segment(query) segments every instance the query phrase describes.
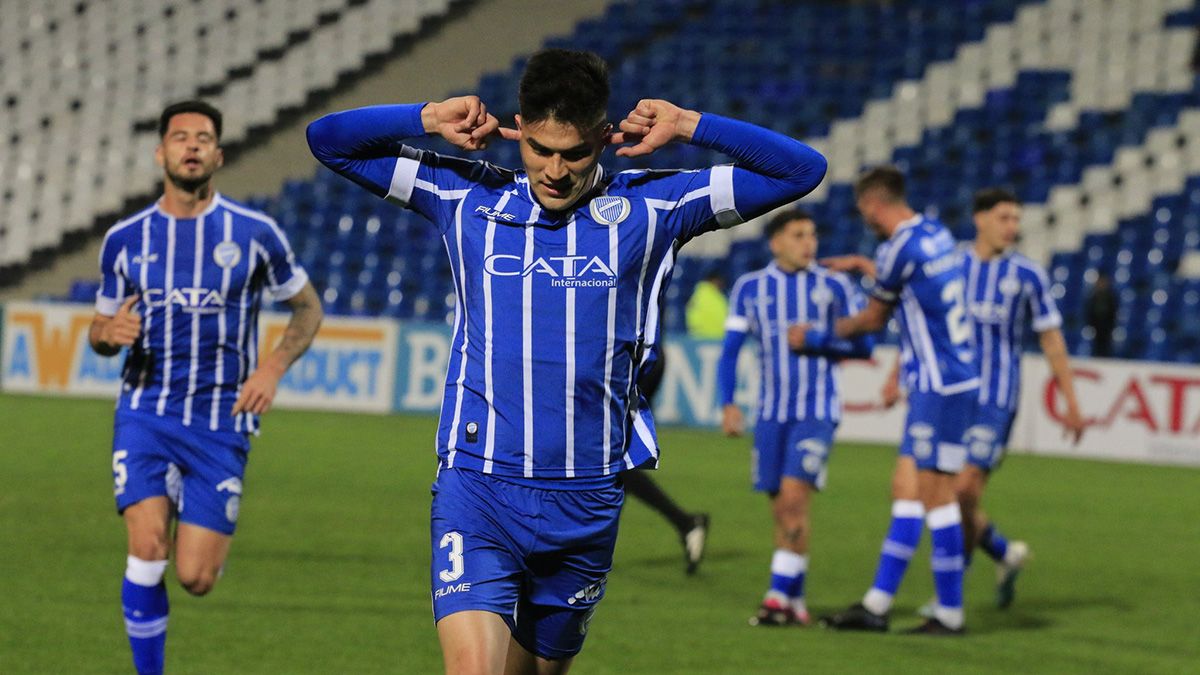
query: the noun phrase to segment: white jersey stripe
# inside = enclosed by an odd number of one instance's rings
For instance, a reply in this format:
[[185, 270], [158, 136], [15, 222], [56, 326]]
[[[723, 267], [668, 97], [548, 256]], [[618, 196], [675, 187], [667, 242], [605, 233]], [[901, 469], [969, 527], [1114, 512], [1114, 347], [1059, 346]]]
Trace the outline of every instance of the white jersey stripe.
[[787, 342], [788, 311], [790, 303], [786, 279], [773, 268], [771, 274], [775, 281], [778, 292], [777, 302], [776, 329], [777, 348], [780, 356], [778, 360], [779, 370], [779, 399], [777, 403], [777, 422], [786, 422], [790, 388], [790, 370], [789, 363], [791, 359], [782, 357], [790, 352]]
[[[797, 418], [802, 420], [807, 418], [806, 406], [810, 381], [809, 376], [809, 357], [802, 355], [797, 358], [798, 368]], [[808, 281], [809, 275], [804, 273], [796, 274], [797, 314], [797, 320], [802, 323], [808, 323]]]
[[[573, 478], [575, 474], [575, 424], [576, 352], [575, 339], [576, 335], [575, 288], [566, 288], [564, 337], [565, 349], [565, 472], [566, 478]], [[575, 256], [577, 251], [577, 227], [576, 218], [572, 214], [567, 226], [567, 257]]]
[[757, 286], [756, 308], [758, 316], [758, 324], [764, 335], [762, 342], [763, 349], [762, 362], [767, 365], [762, 369], [764, 376], [764, 395], [761, 402], [760, 414], [763, 419], [770, 419], [771, 413], [774, 409], [774, 393], [776, 389], [774, 379], [775, 369], [769, 365], [775, 363], [773, 343], [769, 336], [769, 331], [771, 323], [767, 302], [769, 298], [770, 276], [764, 273], [757, 278]]
[[[190, 355], [188, 385], [184, 401], [183, 424], [187, 427], [191, 424], [195, 393], [197, 389], [197, 376], [199, 357], [200, 329], [200, 314], [193, 311], [192, 316]], [[205, 215], [201, 214], [196, 220], [195, 229], [193, 277], [193, 288], [200, 288], [202, 283], [202, 265], [204, 258], [204, 239]]]
[[[604, 377], [603, 417], [603, 456], [604, 474], [608, 475], [611, 469], [612, 402], [614, 394], [612, 384], [613, 360], [613, 350], [615, 342], [616, 324], [617, 290], [615, 286], [608, 290], [608, 302], [606, 328], [606, 343]], [[609, 226], [609, 268], [615, 272], [619, 270], [619, 243], [618, 228]]]
[[[493, 314], [492, 281], [491, 275], [485, 269], [483, 273], [484, 301], [484, 322], [485, 352], [484, 367], [485, 397], [488, 408], [485, 441], [483, 473], [491, 473], [495, 446], [495, 409], [493, 371]], [[485, 236], [485, 257], [490, 257], [494, 251], [496, 224], [494, 219], [488, 218]], [[494, 207], [497, 212], [503, 211], [512, 193], [505, 191]]]
[[[533, 476], [534, 457], [533, 436], [534, 426], [533, 381], [532, 362], [533, 358], [532, 343], [532, 317], [534, 313], [531, 275], [524, 275], [522, 282], [523, 314], [522, 341], [524, 436], [524, 458], [523, 475], [528, 478]], [[532, 209], [525, 230], [525, 245], [523, 255], [523, 268], [528, 268], [533, 263], [535, 226], [540, 216], [540, 208], [535, 205]]]
[[455, 209], [454, 219], [457, 271], [455, 282], [456, 290], [456, 317], [454, 334], [458, 335], [461, 326], [462, 343], [460, 349], [460, 366], [456, 384], [456, 401], [447, 446], [449, 450], [447, 464], [449, 468], [453, 468], [458, 442], [458, 431], [461, 418], [467, 362], [467, 352], [469, 345], [470, 325], [465, 295], [466, 281], [462, 240], [463, 232], [462, 213], [464, 201], [460, 201]]
[[[164, 305], [164, 364], [162, 388], [157, 404], [157, 411], [158, 416], [163, 416], [171, 387], [172, 358], [173, 304], [168, 300]], [[174, 288], [174, 270], [176, 239], [176, 219], [168, 216], [168, 236], [166, 256], [166, 271], [163, 287], [164, 298], [169, 298], [171, 292]]]
[[[224, 356], [223, 349], [227, 336], [227, 324], [226, 311], [222, 310], [218, 315], [218, 338], [215, 361], [215, 385], [211, 404], [209, 429], [214, 431], [218, 429], [220, 412], [221, 390], [224, 383]], [[232, 241], [232, 213], [226, 209], [224, 216], [222, 241]], [[222, 297], [229, 298], [229, 288], [231, 280], [231, 266], [223, 266], [221, 292]]]
[[[148, 353], [150, 348], [150, 331], [153, 319], [153, 313], [147, 302], [144, 292], [148, 287], [148, 265], [143, 262], [140, 268], [140, 285], [143, 295], [141, 301], [146, 308], [143, 312], [144, 318], [142, 330], [142, 350]], [[141, 369], [137, 386], [131, 397], [130, 408], [136, 411], [139, 407], [140, 400], [145, 388], [145, 384], [149, 369], [148, 364], [141, 364]], [[143, 261], [148, 259], [150, 251], [150, 230], [151, 218], [148, 214], [142, 222], [142, 244], [141, 253]]]

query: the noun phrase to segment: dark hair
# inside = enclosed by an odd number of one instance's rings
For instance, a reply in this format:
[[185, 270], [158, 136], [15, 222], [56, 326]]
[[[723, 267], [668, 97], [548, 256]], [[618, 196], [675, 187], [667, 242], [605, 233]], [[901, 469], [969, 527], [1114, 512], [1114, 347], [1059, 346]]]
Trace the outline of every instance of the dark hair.
[[764, 229], [765, 238], [769, 240], [782, 230], [790, 222], [798, 220], [806, 220], [815, 222], [811, 214], [804, 210], [798, 208], [781, 212], [774, 216], [766, 225]]
[[856, 197], [861, 197], [865, 192], [873, 190], [882, 190], [889, 201], [902, 201], [905, 197], [905, 179], [903, 173], [894, 166], [879, 166], [864, 172], [856, 181], [854, 185], [854, 193]]
[[176, 115], [188, 113], [196, 113], [206, 116], [212, 121], [216, 135], [218, 141], [222, 132], [222, 114], [217, 108], [203, 101], [197, 100], [189, 100], [171, 104], [164, 109], [160, 117], [158, 129], [160, 139], [166, 134], [171, 118]]
[[1016, 195], [1011, 191], [1003, 188], [990, 187], [979, 190], [973, 195], [973, 213], [977, 214], [984, 211], [989, 211], [997, 205], [1003, 203], [1012, 203], [1019, 206], [1021, 203]]
[[533, 54], [525, 67], [519, 86], [519, 100], [520, 114], [526, 123], [551, 119], [574, 126], [581, 130], [590, 130], [605, 119], [610, 91], [607, 65], [601, 57], [592, 52], [557, 49], [546, 49]]

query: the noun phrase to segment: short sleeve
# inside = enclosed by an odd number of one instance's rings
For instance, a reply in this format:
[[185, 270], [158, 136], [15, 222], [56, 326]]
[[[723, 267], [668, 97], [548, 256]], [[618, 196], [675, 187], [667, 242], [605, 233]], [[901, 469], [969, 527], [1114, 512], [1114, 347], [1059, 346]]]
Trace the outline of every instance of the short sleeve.
[[267, 221], [266, 226], [258, 239], [258, 244], [264, 252], [268, 283], [267, 290], [276, 301], [283, 301], [290, 299], [302, 290], [309, 280], [307, 273], [297, 261], [286, 236], [274, 221]]
[[877, 250], [875, 262], [877, 276], [870, 290], [872, 296], [889, 304], [896, 304], [902, 289], [911, 276], [916, 264], [907, 252], [911, 249], [906, 244], [910, 239], [906, 237], [899, 240], [893, 240], [881, 244]]
[[1030, 266], [1028, 278], [1025, 285], [1032, 315], [1032, 324], [1035, 331], [1040, 333], [1048, 330], [1057, 329], [1062, 326], [1062, 318], [1051, 293], [1051, 285], [1045, 270], [1038, 266]]
[[725, 324], [726, 331], [745, 333], [749, 332], [751, 323], [747, 308], [750, 304], [750, 290], [752, 286], [752, 275], [748, 274], [740, 277], [735, 283], [730, 293], [728, 314]]
[[96, 296], [95, 309], [98, 314], [109, 316], [115, 316], [126, 298], [134, 293], [134, 289], [128, 278], [128, 255], [124, 240], [118, 233], [110, 233], [103, 241], [99, 258], [101, 277], [101, 284]]

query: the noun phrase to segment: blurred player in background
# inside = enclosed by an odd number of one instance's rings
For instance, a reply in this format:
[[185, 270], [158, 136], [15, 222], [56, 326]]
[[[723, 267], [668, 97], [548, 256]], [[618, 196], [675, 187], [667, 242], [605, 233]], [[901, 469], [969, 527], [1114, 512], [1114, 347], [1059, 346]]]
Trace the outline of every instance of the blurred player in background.
[[[811, 215], [795, 209], [773, 217], [764, 230], [775, 260], [764, 268], [741, 276], [733, 288], [724, 344], [718, 368], [718, 384], [723, 410], [722, 429], [727, 436], [738, 436], [743, 430], [742, 410], [734, 401], [738, 354], [748, 333], [757, 337], [761, 356], [759, 414], [754, 433], [753, 462], [754, 489], [769, 494], [775, 522], [775, 550], [772, 557], [770, 587], [751, 623], [757, 625], [809, 624], [804, 590], [808, 561], [810, 495], [825, 486], [828, 460], [841, 411], [837, 360], [870, 357], [874, 339], [865, 335], [849, 340], [833, 336], [835, 320], [861, 312], [865, 304], [860, 290], [846, 275], [828, 270], [815, 263], [817, 249], [816, 228]], [[803, 350], [794, 352], [787, 344], [789, 327], [794, 324], [808, 324]]]
[[[622, 476], [626, 492], [658, 512], [676, 529], [683, 547], [686, 575], [696, 574], [704, 555], [710, 523], [710, 515], [706, 513], [685, 511], [665, 492], [646, 470], [639, 469], [625, 472]], [[665, 370], [665, 354], [660, 345], [654, 349], [648, 360], [643, 364], [642, 372], [638, 379], [638, 387], [652, 410]]]
[[[861, 603], [821, 619], [831, 629], [886, 631], [892, 601], [922, 534], [922, 519], [930, 528], [933, 546], [931, 561], [938, 603], [934, 617], [912, 632], [943, 635], [962, 634], [964, 618], [962, 603], [963, 541], [960, 510], [955, 493], [955, 477], [965, 464], [967, 431], [976, 415], [980, 372], [972, 343], [972, 329], [964, 298], [965, 279], [963, 261], [952, 235], [939, 223], [915, 212], [906, 201], [903, 173], [892, 167], [879, 167], [864, 173], [855, 184], [856, 205], [867, 226], [886, 240], [879, 245], [874, 262], [857, 255], [829, 260], [831, 268], [862, 273], [875, 280], [866, 310], [837, 322], [834, 333], [841, 338], [882, 330], [895, 309], [899, 320], [904, 378], [910, 405], [893, 481], [892, 523], [884, 542], [874, 582]], [[802, 326], [789, 330], [792, 348], [803, 349], [807, 338]]]
[[[446, 246], [454, 272], [458, 303], [438, 438], [439, 473], [433, 487], [431, 576], [435, 619], [448, 673], [564, 673], [581, 647], [596, 603], [602, 598], [611, 564], [623, 494], [621, 472], [658, 463], [653, 420], [635, 379], [659, 335], [660, 305], [678, 247], [697, 235], [765, 212], [810, 192], [824, 176], [825, 158], [800, 142], [749, 124], [680, 108], [664, 100], [642, 99], [614, 131], [605, 119], [609, 92], [607, 66], [595, 53], [545, 49], [530, 58], [520, 81], [517, 129], [502, 129], [477, 96], [463, 96], [435, 103], [377, 106], [327, 115], [309, 126], [309, 144], [316, 158], [373, 193], [418, 211], [434, 223]], [[727, 153], [738, 163], [694, 171], [629, 171], [607, 175], [598, 162], [608, 144], [629, 144], [616, 151], [623, 156], [647, 155], [672, 142], [688, 143]], [[435, 133], [464, 150], [482, 149], [495, 136], [520, 142], [523, 170], [514, 171], [403, 146], [404, 139]]]
[[[191, 101], [168, 106], [161, 114], [156, 158], [164, 173], [164, 194], [155, 204], [113, 226], [105, 235], [100, 256], [102, 279], [88, 341], [96, 352], [109, 357], [128, 347], [115, 419], [112, 465], [116, 503], [128, 530], [128, 555], [121, 596], [134, 665], [139, 673], [162, 673], [169, 605], [163, 576], [173, 542], [177, 579], [191, 595], [204, 595], [214, 587], [228, 553], [238, 516], [250, 435], [258, 432], [258, 416], [269, 410], [281, 377], [312, 341], [323, 316], [319, 298], [274, 220], [217, 194], [211, 180], [224, 161], [219, 143], [222, 114], [207, 103]], [[257, 317], [264, 289], [290, 306], [292, 316], [280, 344], [259, 363]], [[173, 512], [178, 522], [173, 540], [170, 533]]]
[[[1014, 250], [1020, 231], [1021, 204], [1012, 192], [990, 187], [975, 193], [973, 207], [977, 237], [966, 249], [966, 298], [974, 328], [974, 343], [979, 357], [981, 376], [977, 419], [969, 432], [967, 464], [957, 479], [956, 490], [963, 519], [965, 563], [969, 566], [973, 549], [980, 546], [997, 564], [996, 604], [1006, 609], [1014, 599], [1016, 578], [1030, 554], [1028, 545], [1021, 541], [1009, 541], [979, 506], [990, 475], [1002, 462], [1019, 404], [1021, 362], [1027, 330], [1035, 331], [1056, 383], [1065, 400], [1064, 429], [1077, 443], [1086, 427], [1079, 409], [1061, 326], [1062, 320], [1051, 295], [1049, 278], [1041, 266]], [[885, 395], [885, 405], [894, 404], [898, 393], [898, 371], [894, 370]], [[920, 613], [932, 617], [933, 604], [924, 605]]]

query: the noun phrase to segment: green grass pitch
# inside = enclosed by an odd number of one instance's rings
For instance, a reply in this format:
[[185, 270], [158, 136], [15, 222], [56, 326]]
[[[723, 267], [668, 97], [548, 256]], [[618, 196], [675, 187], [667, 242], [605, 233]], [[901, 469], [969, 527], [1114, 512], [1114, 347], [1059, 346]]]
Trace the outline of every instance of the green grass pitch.
[[[1036, 557], [1020, 580], [1017, 601], [1007, 612], [992, 607], [993, 565], [984, 557], [970, 573], [966, 590], [969, 635], [961, 640], [835, 633], [816, 629], [762, 629], [746, 625], [767, 583], [771, 527], [766, 499], [750, 490], [748, 439], [724, 439], [713, 431], [663, 430], [664, 461], [659, 480], [686, 507], [713, 513], [709, 554], [697, 577], [684, 578], [680, 547], [672, 530], [644, 505], [631, 501], [624, 515], [614, 570], [574, 673], [855, 673], [960, 670], [970, 672], [1198, 672], [1200, 657], [1200, 470], [1016, 456], [1009, 460], [992, 485], [987, 506], [1008, 534], [1030, 541]], [[442, 667], [430, 614], [428, 580], [428, 490], [433, 474], [433, 418], [275, 411], [267, 417], [263, 436], [254, 441], [239, 529], [224, 578], [210, 596], [195, 600], [172, 582], [168, 673], [435, 673]], [[4, 396], [0, 398], [0, 591], [0, 673], [119, 673], [131, 670], [119, 605], [119, 581], [124, 565], [124, 532], [112, 506], [110, 479], [111, 402]], [[816, 502], [808, 601], [815, 614], [858, 600], [870, 581], [889, 511], [888, 479], [895, 452], [889, 448], [843, 444], [833, 454], [829, 488]], [[893, 628], [917, 624], [912, 611], [931, 594], [926, 537], [898, 598]]]

